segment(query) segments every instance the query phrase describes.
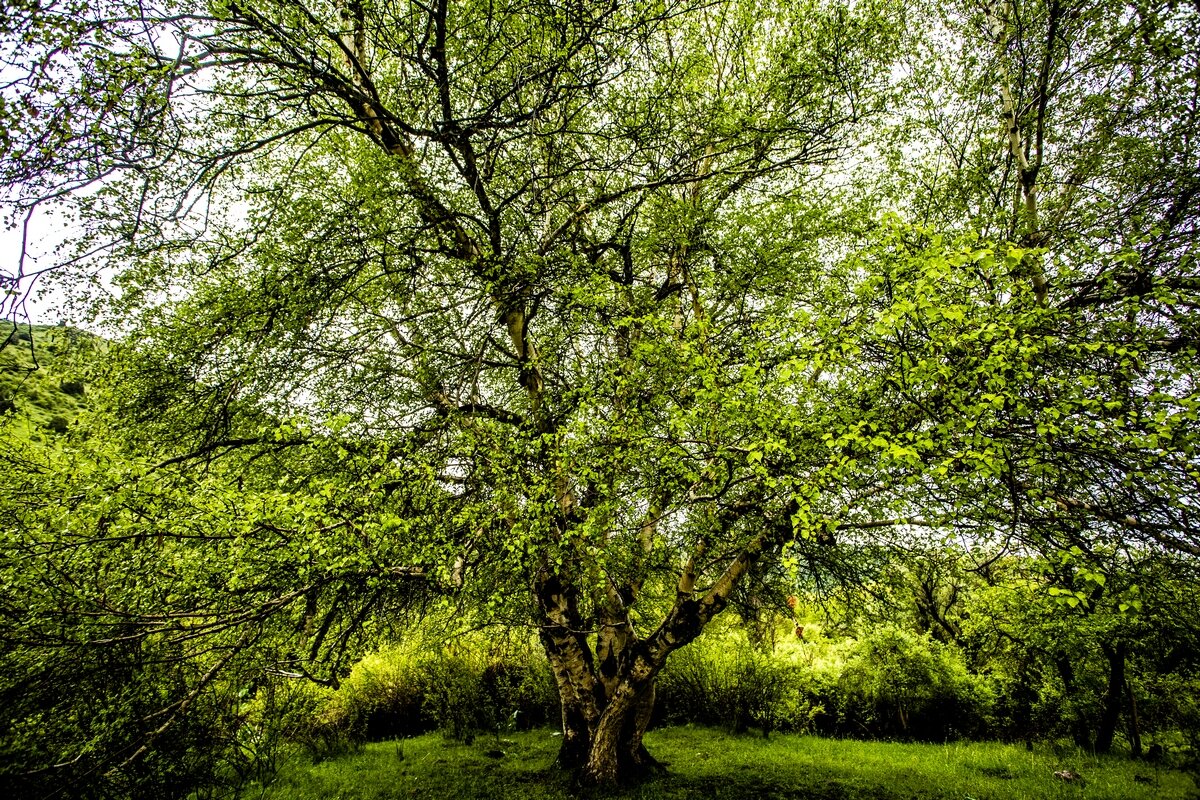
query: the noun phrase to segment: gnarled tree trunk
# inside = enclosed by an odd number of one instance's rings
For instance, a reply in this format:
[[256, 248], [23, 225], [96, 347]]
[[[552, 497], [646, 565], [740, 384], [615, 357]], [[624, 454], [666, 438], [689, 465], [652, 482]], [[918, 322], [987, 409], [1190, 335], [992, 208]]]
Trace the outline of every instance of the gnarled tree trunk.
[[585, 637], [571, 587], [559, 578], [546, 574], [539, 578], [537, 588], [543, 619], [541, 639], [559, 690], [563, 739], [557, 760], [559, 766], [577, 773], [586, 783], [609, 784], [634, 780], [656, 764], [642, 743], [653, 712], [655, 675], [665, 660], [665, 651], [657, 661], [648, 658], [623, 610], [612, 604], [602, 615], [603, 623], [597, 638], [595, 657]]
[[[557, 764], [576, 773], [584, 783], [609, 785], [637, 779], [657, 764], [644, 746], [643, 738], [651, 718], [655, 699], [654, 681], [671, 653], [695, 639], [711, 619], [727, 606], [732, 592], [768, 548], [777, 547], [790, 530], [790, 508], [784, 520], [751, 539], [704, 592], [696, 590], [695, 555], [686, 562], [679, 579], [676, 602], [658, 627], [644, 639], [637, 636], [628, 614], [631, 587], [613, 587], [598, 603], [589, 627], [581, 615], [578, 584], [561, 568], [543, 567], [535, 577], [533, 588], [539, 610], [541, 640], [557, 683], [562, 712], [563, 740]], [[594, 653], [588, 638], [595, 633]]]
[[653, 709], [654, 690], [652, 680], [640, 687], [634, 682], [623, 683], [608, 704], [591, 734], [591, 749], [581, 775], [590, 783], [607, 784], [630, 781], [641, 776], [656, 763], [645, 748], [642, 740]]

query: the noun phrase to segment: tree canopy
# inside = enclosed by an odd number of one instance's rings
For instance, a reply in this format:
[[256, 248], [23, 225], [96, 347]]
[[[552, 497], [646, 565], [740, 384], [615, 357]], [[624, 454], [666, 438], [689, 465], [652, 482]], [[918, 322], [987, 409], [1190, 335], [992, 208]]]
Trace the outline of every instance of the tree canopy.
[[[98, 269], [111, 271], [111, 291], [91, 307], [121, 334], [87, 436], [11, 453], [21, 477], [5, 495], [5, 637], [34, 647], [105, 642], [178, 671], [179, 692], [144, 715], [139, 739], [74, 751], [119, 773], [145, 758], [221, 675], [237, 666], [336, 681], [358, 637], [407, 608], [443, 601], [538, 631], [558, 684], [563, 714], [562, 764], [605, 783], [653, 763], [641, 743], [657, 674], [756, 574], [784, 568], [834, 576], [870, 543], [954, 535], [1007, 547], [1152, 550], [1199, 556], [1196, 359], [1197, 76], [1200, 14], [1188, 4], [828, 2], [568, 2], [93, 2], [9, 3], [0, 14], [0, 171], [14, 222], [52, 207], [76, 234], [58, 274], [96, 288]], [[72, 741], [45, 759], [70, 768]]]

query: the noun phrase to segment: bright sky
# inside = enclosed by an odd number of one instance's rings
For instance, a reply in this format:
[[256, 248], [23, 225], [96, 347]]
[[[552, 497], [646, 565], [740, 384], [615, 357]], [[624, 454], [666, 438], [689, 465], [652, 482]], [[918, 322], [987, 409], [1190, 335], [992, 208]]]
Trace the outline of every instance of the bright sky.
[[[34, 216], [28, 224], [23, 271], [25, 276], [16, 289], [18, 294], [3, 297], [0, 316], [11, 321], [38, 324], [55, 324], [64, 317], [65, 295], [54, 284], [53, 276], [37, 275], [38, 271], [53, 267], [57, 260], [56, 251], [63, 242], [67, 232], [60, 223], [56, 225], [53, 216], [43, 213]], [[0, 276], [11, 279], [22, 267], [21, 261], [23, 230], [18, 226], [16, 229], [0, 229]]]

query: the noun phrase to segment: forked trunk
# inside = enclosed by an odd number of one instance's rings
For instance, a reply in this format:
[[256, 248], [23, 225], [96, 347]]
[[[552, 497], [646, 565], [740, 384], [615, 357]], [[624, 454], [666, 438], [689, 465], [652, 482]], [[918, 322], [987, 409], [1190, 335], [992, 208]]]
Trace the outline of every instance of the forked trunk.
[[643, 639], [637, 635], [629, 615], [630, 603], [637, 593], [636, 583], [620, 587], [610, 584], [594, 615], [585, 624], [580, 601], [581, 594], [574, 577], [548, 564], [538, 571], [532, 587], [539, 607], [540, 637], [558, 688], [562, 714], [563, 738], [557, 764], [576, 773], [583, 782], [595, 785], [609, 785], [635, 780], [657, 764], [644, 747], [643, 737], [652, 716], [655, 696], [654, 681], [670, 654], [697, 638], [711, 619], [727, 606], [732, 591], [768, 548], [778, 547], [785, 536], [792, 534], [790, 507], [780, 522], [751, 539], [704, 593], [696, 591], [696, 557], [704, 552], [703, 543], [687, 561], [680, 576], [675, 603], [656, 630]]
[[576, 773], [583, 782], [591, 784], [629, 783], [642, 776], [658, 764], [645, 748], [643, 738], [652, 716], [655, 696], [653, 682], [648, 682], [636, 689], [632, 682], [623, 681], [610, 700], [601, 695], [595, 698], [600, 713], [589, 722], [589, 715], [578, 695], [570, 690], [563, 692], [564, 680], [559, 679], [563, 737], [556, 763], [559, 767]]
[[588, 761], [582, 773], [583, 780], [593, 784], [612, 784], [635, 781], [657, 764], [644, 746], [643, 737], [651, 717], [654, 699], [654, 689], [652, 683], [640, 689], [625, 684], [607, 707], [593, 733]]

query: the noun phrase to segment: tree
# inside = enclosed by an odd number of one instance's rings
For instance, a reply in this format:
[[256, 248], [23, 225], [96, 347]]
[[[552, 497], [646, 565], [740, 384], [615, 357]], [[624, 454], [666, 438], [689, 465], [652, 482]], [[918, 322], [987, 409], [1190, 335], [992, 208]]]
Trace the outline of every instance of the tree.
[[[1116, 539], [1131, 538], [1196, 554], [1192, 514], [1169, 499], [1194, 484], [1195, 444], [1190, 438], [1196, 343], [1195, 222], [1198, 211], [1194, 146], [1200, 63], [1195, 44], [1200, 19], [1193, 9], [1169, 2], [1135, 6], [1109, 3], [1001, 2], [975, 6], [949, 6], [935, 12], [931, 38], [905, 55], [914, 81], [917, 114], [898, 135], [906, 148], [929, 154], [904, 164], [904, 202], [913, 215], [944, 236], [963, 234], [1010, 242], [1009, 267], [1031, 287], [1042, 310], [1030, 309], [995, 320], [1020, 354], [994, 373], [967, 359], [956, 364], [975, 392], [987, 392], [994, 409], [979, 408], [980, 419], [993, 423], [985, 437], [1003, 463], [996, 465], [998, 518], [1052, 539], [1073, 530], [1083, 546], [1099, 525]], [[929, 350], [916, 343], [940, 338], [918, 330], [915, 338], [891, 344], [890, 353], [908, 348], [911, 360], [945, 357], [947, 338]], [[940, 389], [924, 398], [925, 403], [969, 404], [969, 396], [946, 396]], [[945, 38], [962, 43], [962, 56], [946, 58]], [[993, 132], [999, 123], [1005, 132], [1000, 147]]]
[[[225, 643], [191, 686], [212, 684], [224, 662], [255, 647], [273, 654], [273, 670], [333, 681], [352, 638], [401, 602], [438, 595], [532, 625], [539, 633], [561, 693], [564, 738], [558, 761], [595, 782], [613, 782], [653, 763], [642, 744], [657, 672], [723, 608], [750, 574], [776, 562], [818, 564], [839, 541], [850, 549], [892, 527], [966, 527], [1033, 539], [1066, 517], [1097, 522], [1104, 537], [1133, 531], [1157, 547], [1195, 548], [1185, 488], [1194, 469], [1189, 306], [1190, 282], [1150, 279], [1176, 315], [1169, 325], [1128, 309], [1152, 295], [1125, 291], [1097, 303], [1052, 272], [1025, 163], [1016, 227], [978, 227], [971, 211], [989, 183], [933, 182], [933, 228], [886, 219], [881, 207], [920, 208], [906, 184], [857, 145], [869, 139], [887, 157], [883, 112], [902, 108], [890, 54], [911, 48], [896, 3], [717, 4], [283, 2], [10, 4], [1, 16], [7, 69], [1, 171], [17, 214], [71, 196], [80, 236], [73, 267], [119, 264], [118, 297], [104, 312], [128, 325], [104, 438], [145, 468], [81, 470], [95, 478], [85, 491], [44, 490], [34, 508], [11, 502], [14, 536], [47, 576], [125, 557], [130, 575], [166, 571], [160, 593], [83, 571], [71, 618], [122, 627], [133, 641], [197, 641], [197, 624]], [[1107, 454], [1130, 479], [1109, 503], [1079, 491]], [[1008, 52], [1010, 13], [994, 10], [984, 53]], [[972, 149], [1029, 161], [1011, 136]], [[1082, 271], [1110, 251], [1062, 251]], [[1138, 411], [1119, 436], [1108, 402]], [[911, 9], [952, 29], [969, 18]], [[45, 618], [18, 613], [19, 625], [45, 629]], [[188, 709], [183, 700], [162, 716], [168, 725]], [[1117, 273], [1092, 270], [1096, 292]], [[1014, 99], [1004, 113], [1027, 125]]]
[[[671, 652], [696, 637], [757, 562], [813, 528], [830, 467], [818, 434], [831, 422], [801, 412], [778, 365], [835, 347], [785, 322], [842, 305], [810, 260], [822, 239], [837, 231], [815, 197], [826, 166], [853, 144], [854, 124], [876, 110], [896, 13], [888, 4], [759, 10], [743, 5], [373, 4], [218, 3], [211, 6], [13, 8], [5, 27], [44, 46], [29, 62], [25, 43], [8, 58], [26, 71], [7, 103], [6, 177], [37, 201], [82, 187], [84, 242], [130, 264], [122, 273], [122, 309], [146, 308], [115, 397], [121, 418], [164, 448], [163, 469], [186, 469], [220, 455], [337, 442], [350, 463], [330, 467], [353, 478], [337, 490], [369, 499], [367, 515], [351, 499], [329, 497], [320, 534], [276, 520], [254, 523], [305, 535], [319, 551], [349, 533], [360, 573], [420, 575], [450, 591], [483, 573], [492, 592], [524, 586], [562, 697], [564, 740], [559, 762], [603, 783], [651, 762], [640, 741], [653, 699], [653, 679]], [[398, 562], [367, 565], [371, 531], [406, 539]], [[266, 604], [314, 601], [319, 589], [303, 583]], [[644, 617], [646, 600], [665, 604], [659, 623]], [[153, 535], [183, 537], [176, 523]], [[187, 297], [162, 304], [177, 286]]]

